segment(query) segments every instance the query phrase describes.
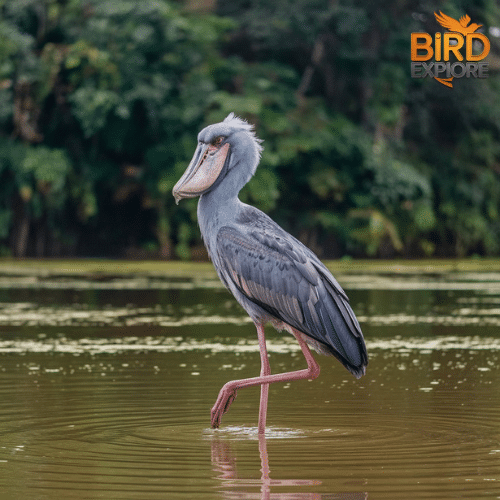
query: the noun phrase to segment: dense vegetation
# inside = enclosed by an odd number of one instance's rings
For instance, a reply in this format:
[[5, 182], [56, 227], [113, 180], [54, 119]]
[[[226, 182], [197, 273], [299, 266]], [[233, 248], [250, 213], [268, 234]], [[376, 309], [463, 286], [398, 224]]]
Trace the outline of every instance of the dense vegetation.
[[[498, 255], [500, 251], [500, 114], [499, 55], [500, 11], [495, 0], [433, 2], [389, 0], [383, 3], [357, 0], [229, 0], [188, 2], [159, 0], [0, 0], [0, 254], [19, 256], [152, 256], [198, 258], [204, 255], [196, 225], [195, 200], [186, 200], [176, 207], [170, 191], [193, 154], [198, 129], [233, 111], [254, 123], [265, 147], [260, 169], [242, 193], [242, 199], [260, 207], [324, 257], [355, 256], [439, 256]], [[491, 39], [489, 79], [459, 79], [452, 90], [432, 80], [410, 78], [410, 32], [442, 32], [432, 13], [439, 10], [456, 19], [467, 13]]]

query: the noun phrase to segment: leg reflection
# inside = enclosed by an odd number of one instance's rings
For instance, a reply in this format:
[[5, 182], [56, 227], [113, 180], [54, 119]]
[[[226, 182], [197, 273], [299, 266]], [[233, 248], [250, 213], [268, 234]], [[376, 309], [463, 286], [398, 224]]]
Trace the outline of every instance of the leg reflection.
[[[313, 487], [323, 484], [320, 480], [286, 479], [271, 479], [266, 438], [265, 434], [258, 434], [258, 441], [261, 469], [260, 479], [246, 479], [238, 476], [236, 459], [231, 447], [231, 443], [214, 436], [211, 443], [211, 458], [213, 469], [221, 483], [222, 498], [248, 500], [366, 500], [368, 495], [364, 492], [359, 492], [324, 494], [311, 492], [309, 487]], [[305, 487], [310, 491], [297, 491], [296, 487]], [[280, 488], [280, 493], [272, 493], [272, 488]], [[283, 492], [283, 487], [289, 487], [290, 492]]]

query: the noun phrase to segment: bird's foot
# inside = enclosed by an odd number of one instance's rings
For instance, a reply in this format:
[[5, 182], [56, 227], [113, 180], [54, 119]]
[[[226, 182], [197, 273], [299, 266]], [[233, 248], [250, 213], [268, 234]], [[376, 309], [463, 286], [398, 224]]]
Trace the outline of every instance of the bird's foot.
[[236, 397], [238, 391], [228, 383], [220, 390], [218, 397], [211, 411], [211, 424], [212, 428], [219, 428], [221, 421], [222, 417], [228, 410], [230, 406]]

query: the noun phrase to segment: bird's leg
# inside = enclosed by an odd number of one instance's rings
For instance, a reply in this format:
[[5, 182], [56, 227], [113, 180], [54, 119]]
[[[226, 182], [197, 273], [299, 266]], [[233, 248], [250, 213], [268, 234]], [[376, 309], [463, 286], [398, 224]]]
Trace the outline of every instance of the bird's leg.
[[[266, 344], [264, 328], [263, 324], [255, 323], [257, 329], [261, 362], [261, 371], [260, 376], [262, 377], [270, 375], [271, 373], [269, 361]], [[269, 388], [269, 384], [261, 384], [261, 390], [259, 412], [258, 434], [265, 434]]]
[[[304, 356], [306, 360], [308, 367], [307, 371], [309, 375], [302, 378], [316, 379], [320, 373], [320, 367], [314, 358], [310, 350], [303, 337], [302, 333], [291, 327], [287, 329], [297, 340]], [[296, 373], [294, 372], [288, 372], [291, 373]]]
[[[229, 407], [236, 397], [238, 386], [231, 390], [228, 386], [233, 383], [229, 382], [221, 389], [217, 400], [212, 410], [212, 427], [216, 428], [219, 427], [222, 415], [228, 411]], [[262, 323], [254, 322], [257, 330], [261, 362], [261, 370], [260, 377], [270, 375], [271, 371], [267, 352], [264, 327]], [[266, 420], [269, 384], [261, 384], [261, 391], [259, 417], [259, 433], [264, 433]], [[223, 400], [225, 401], [224, 406], [221, 405]], [[222, 408], [222, 413], [219, 412]]]
[[294, 335], [298, 342], [306, 360], [308, 368], [296, 371], [279, 374], [261, 376], [252, 378], [230, 381], [223, 386], [212, 410], [212, 415], [211, 422], [213, 428], [218, 428], [223, 414], [234, 399], [237, 390], [242, 388], [278, 382], [287, 382], [295, 380], [308, 379], [314, 379], [320, 374], [320, 368], [309, 349], [303, 338], [302, 333], [290, 327], [286, 329]]

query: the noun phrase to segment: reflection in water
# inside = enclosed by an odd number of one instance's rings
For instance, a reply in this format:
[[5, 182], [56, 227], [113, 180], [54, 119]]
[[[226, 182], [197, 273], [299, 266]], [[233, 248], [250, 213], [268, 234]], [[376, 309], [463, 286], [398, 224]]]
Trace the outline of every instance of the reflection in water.
[[[260, 391], [251, 389], [233, 405], [229, 421], [218, 432], [207, 429], [211, 407], [219, 387], [229, 379], [250, 376], [259, 370], [258, 344], [253, 325], [217, 280], [201, 282], [130, 276], [96, 280], [43, 275], [0, 276], [0, 500], [84, 500], [99, 498], [118, 500], [316, 499], [425, 500], [498, 498], [500, 487], [500, 274], [451, 273], [446, 275], [406, 276], [338, 275], [362, 324], [371, 356], [368, 375], [359, 381], [351, 380], [341, 367], [322, 358], [322, 373], [317, 381], [271, 386], [270, 421], [278, 427], [267, 428], [266, 441], [258, 439], [254, 415]], [[271, 332], [268, 341], [271, 365], [281, 372], [304, 368], [299, 347], [292, 337]]]
[[[323, 482], [319, 480], [289, 479], [271, 479], [266, 435], [257, 433], [257, 429], [250, 432], [240, 429], [238, 431], [245, 435], [252, 434], [258, 441], [258, 447], [261, 465], [260, 470], [261, 474], [260, 479], [247, 479], [238, 477], [237, 464], [230, 442], [222, 439], [215, 433], [211, 441], [211, 459], [214, 471], [221, 482], [223, 498], [227, 499], [256, 500], [364, 500], [368, 497], [366, 492], [353, 492], [326, 494], [315, 493], [310, 491], [296, 491], [297, 487], [319, 486]], [[287, 431], [280, 430], [277, 434], [282, 438]], [[272, 488], [280, 488], [280, 493], [272, 493]], [[249, 491], [250, 488], [260, 489], [260, 493]], [[276, 433], [274, 429], [268, 429], [267, 433]], [[286, 492], [281, 489], [286, 488], [293, 491]], [[291, 435], [296, 434], [291, 430]]]

